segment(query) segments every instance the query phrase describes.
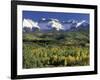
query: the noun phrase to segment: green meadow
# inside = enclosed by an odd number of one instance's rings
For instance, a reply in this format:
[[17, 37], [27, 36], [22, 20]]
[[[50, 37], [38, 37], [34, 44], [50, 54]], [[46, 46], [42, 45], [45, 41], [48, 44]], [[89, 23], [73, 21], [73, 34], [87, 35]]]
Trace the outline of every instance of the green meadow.
[[43, 32], [39, 31], [31, 32], [23, 32], [23, 68], [27, 69], [32, 68], [36, 68], [53, 67], [61, 67], [78, 66], [88, 66], [89, 64], [90, 55], [89, 48], [89, 32], [87, 31], [83, 31], [79, 30], [81, 31], [57, 31]]

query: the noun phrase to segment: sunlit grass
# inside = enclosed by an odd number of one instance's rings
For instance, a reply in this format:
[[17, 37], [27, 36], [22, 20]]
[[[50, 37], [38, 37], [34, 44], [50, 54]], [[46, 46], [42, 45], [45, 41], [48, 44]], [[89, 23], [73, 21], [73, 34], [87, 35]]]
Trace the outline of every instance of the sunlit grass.
[[27, 68], [42, 67], [48, 67], [63, 66], [80, 66], [89, 65], [89, 48], [87, 47], [75, 47], [61, 46], [55, 47], [57, 46], [53, 47], [48, 48], [50, 47], [34, 47], [34, 43], [33, 46], [29, 44], [24, 44], [24, 50], [23, 55], [24, 53], [23, 57], [24, 55], [24, 66], [22, 67]]

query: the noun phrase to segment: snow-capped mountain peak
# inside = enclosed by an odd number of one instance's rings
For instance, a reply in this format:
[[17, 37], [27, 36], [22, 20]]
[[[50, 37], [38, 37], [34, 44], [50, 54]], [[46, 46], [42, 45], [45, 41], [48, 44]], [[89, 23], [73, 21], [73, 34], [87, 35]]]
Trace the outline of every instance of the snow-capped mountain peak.
[[47, 18], [42, 18], [43, 21], [47, 20], [45, 19]]
[[76, 28], [77, 28], [85, 22], [87, 21], [83, 20], [82, 21], [77, 23]]
[[57, 19], [51, 18], [51, 21], [59, 22], [59, 20]]
[[36, 28], [40, 29], [39, 25], [38, 27], [38, 22], [36, 22], [30, 19], [24, 19], [23, 22], [23, 27], [28, 27], [32, 29], [32, 28]]
[[57, 31], [62, 30], [64, 29], [62, 25], [59, 21], [60, 20], [55, 19], [51, 19], [51, 21], [47, 23], [49, 24], [47, 25], [51, 25], [51, 27], [56, 29]]
[[85, 30], [83, 29], [88, 30], [89, 26], [89, 23], [85, 20], [80, 21], [74, 20], [65, 20], [61, 21], [57, 19], [51, 18], [48, 19], [43, 17], [44, 18], [42, 18], [39, 20], [37, 22], [31, 19], [24, 19], [23, 22], [23, 31], [27, 32], [28, 31], [34, 31], [38, 29], [38, 30], [43, 31], [50, 31], [54, 29], [54, 30], [61, 31], [59, 30], [66, 31], [72, 31], [81, 29]]

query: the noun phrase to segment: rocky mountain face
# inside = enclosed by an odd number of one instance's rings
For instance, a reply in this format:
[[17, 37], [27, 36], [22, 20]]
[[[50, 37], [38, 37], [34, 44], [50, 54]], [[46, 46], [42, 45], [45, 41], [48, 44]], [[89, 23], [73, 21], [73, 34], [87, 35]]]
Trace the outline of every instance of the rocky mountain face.
[[24, 19], [23, 22], [23, 32], [27, 32], [42, 31], [53, 31], [51, 30], [60, 31], [70, 31], [85, 30], [89, 30], [89, 23], [87, 21], [83, 20], [82, 21], [72, 20], [60, 21], [57, 19], [50, 18], [50, 19], [43, 18], [38, 21], [37, 22], [33, 20], [29, 19]]

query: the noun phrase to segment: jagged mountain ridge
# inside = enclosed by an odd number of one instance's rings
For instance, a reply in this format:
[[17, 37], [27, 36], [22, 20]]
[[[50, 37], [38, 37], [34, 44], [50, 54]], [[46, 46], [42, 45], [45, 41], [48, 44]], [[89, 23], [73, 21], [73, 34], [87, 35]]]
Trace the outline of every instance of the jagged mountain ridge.
[[38, 21], [37, 22], [33, 20], [29, 19], [24, 19], [23, 22], [23, 30], [24, 32], [28, 32], [33, 31], [33, 32], [37, 30], [40, 31], [50, 31], [54, 30], [59, 31], [74, 31], [75, 30], [76, 31], [80, 29], [84, 30], [88, 30], [89, 28], [89, 23], [87, 21], [83, 20], [82, 21], [72, 20], [60, 21], [57, 19], [50, 18], [50, 19], [43, 18]]

